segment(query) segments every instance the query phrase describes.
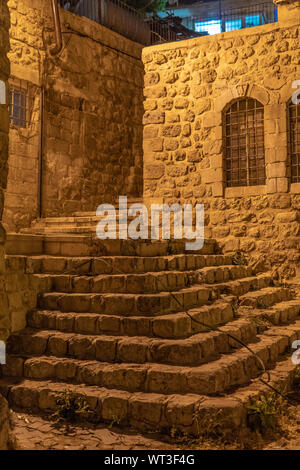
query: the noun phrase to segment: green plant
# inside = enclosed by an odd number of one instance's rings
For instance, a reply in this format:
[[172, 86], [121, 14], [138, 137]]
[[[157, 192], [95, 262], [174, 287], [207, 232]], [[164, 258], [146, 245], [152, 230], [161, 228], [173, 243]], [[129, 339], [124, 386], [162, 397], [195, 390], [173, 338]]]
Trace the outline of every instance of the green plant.
[[247, 266], [248, 264], [248, 258], [245, 253], [241, 250], [236, 250], [232, 257], [232, 261], [233, 265], [242, 265]]
[[161, 11], [165, 11], [167, 0], [123, 0], [123, 2], [136, 9], [144, 13], [157, 13]]
[[298, 367], [296, 367], [294, 371], [293, 378], [293, 385], [299, 387], [300, 383], [300, 368]]
[[57, 410], [53, 413], [52, 417], [57, 421], [61, 421], [74, 422], [80, 419], [80, 417], [86, 417], [91, 414], [91, 412], [85, 398], [77, 396], [76, 394], [70, 391], [65, 390], [62, 394], [58, 396], [56, 400]]
[[253, 401], [248, 405], [247, 410], [247, 421], [248, 425], [252, 430], [260, 432], [262, 434], [269, 430], [275, 430], [278, 425], [278, 420], [281, 413], [282, 404], [281, 400], [275, 392], [271, 393], [273, 394], [264, 395]]

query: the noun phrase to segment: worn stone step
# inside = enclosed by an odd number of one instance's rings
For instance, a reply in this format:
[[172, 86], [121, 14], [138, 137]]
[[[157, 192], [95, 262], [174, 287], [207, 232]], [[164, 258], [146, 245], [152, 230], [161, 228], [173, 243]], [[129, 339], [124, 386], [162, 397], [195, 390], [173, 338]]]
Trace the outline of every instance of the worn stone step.
[[94, 422], [118, 423], [120, 425], [127, 425], [140, 430], [161, 430], [176, 426], [191, 430], [194, 428], [193, 417], [194, 412], [200, 404], [203, 398], [198, 395], [170, 396], [138, 392], [134, 393], [91, 386], [68, 384], [58, 382], [30, 380], [6, 379], [0, 379], [0, 391], [8, 400], [11, 407], [25, 409], [34, 412], [54, 412], [57, 408], [56, 400], [58, 396], [64, 396], [67, 390], [73, 393], [77, 396], [85, 399], [92, 413], [88, 419]]
[[[220, 359], [198, 366], [182, 366], [140, 362], [142, 367], [135, 370], [137, 377], [137, 391], [141, 389], [141, 381], [143, 381], [142, 390], [146, 392], [167, 394], [178, 393], [197, 393], [203, 395], [213, 395], [222, 393], [235, 386], [244, 385], [260, 373], [261, 366], [255, 357], [247, 349], [243, 348], [231, 354], [223, 355]], [[34, 335], [29, 334], [27, 339], [19, 337], [24, 352], [41, 356], [47, 354], [58, 356], [64, 357], [68, 355], [77, 359], [107, 362], [120, 361], [123, 354], [123, 359], [127, 359], [126, 350], [130, 357], [132, 343], [129, 347], [124, 339], [117, 343], [116, 338], [92, 338], [45, 332]], [[266, 334], [260, 336], [260, 342], [251, 344], [252, 350], [261, 358], [267, 368], [271, 368], [274, 364], [300, 334], [300, 320], [294, 324], [292, 329], [285, 328], [280, 331], [276, 328], [270, 328]], [[109, 369], [111, 375], [109, 380], [114, 381], [114, 370], [124, 369], [112, 365]], [[142, 357], [143, 351], [142, 342], [137, 342], [136, 346], [140, 351]], [[118, 386], [122, 387], [122, 377], [125, 373], [121, 373], [121, 378], [118, 374]], [[14, 353], [21, 354], [16, 345]], [[112, 388], [116, 385], [112, 384]]]
[[[99, 240], [93, 232], [86, 234], [48, 234], [43, 236], [43, 253], [50, 256], [79, 257], [121, 256], [156, 257], [187, 253], [188, 255], [195, 254], [200, 255], [217, 254], [220, 252], [215, 240], [206, 238], [202, 249], [186, 251], [186, 240], [127, 240], [113, 239]], [[16, 253], [11, 245], [8, 254], [23, 254], [19, 249]], [[35, 252], [28, 254], [34, 254]]]
[[[215, 267], [232, 265], [232, 257], [227, 255], [215, 255], [177, 254], [179, 255], [152, 257], [123, 256], [83, 257], [62, 257], [48, 256], [44, 255], [23, 257], [26, 263], [26, 273], [56, 273], [62, 274], [65, 272], [72, 274], [82, 275], [127, 274], [139, 274], [151, 272], [173, 271], [173, 270], [182, 272], [196, 270], [206, 267]], [[17, 256], [10, 255], [9, 258], [17, 258]]]
[[35, 310], [28, 313], [27, 320], [28, 326], [38, 329], [58, 330], [64, 332], [70, 332], [86, 334], [102, 334], [117, 335], [157, 337], [169, 339], [176, 338], [185, 338], [199, 332], [207, 331], [206, 327], [191, 320], [192, 318], [205, 324], [215, 326], [229, 322], [233, 320], [234, 316], [233, 306], [230, 300], [226, 301], [217, 300], [210, 305], [206, 305], [195, 309], [188, 310], [189, 315], [183, 312], [159, 316], [153, 318], [142, 316], [134, 317], [136, 316], [129, 317], [114, 315], [105, 315], [89, 313], [81, 313], [53, 311], [47, 311]]
[[284, 287], [266, 287], [266, 288], [253, 292], [249, 292], [239, 297], [239, 304], [242, 306], [247, 306], [255, 308], [262, 308], [264, 309], [274, 305], [275, 304], [284, 301], [292, 300], [293, 296], [293, 293], [291, 289]]
[[215, 282], [212, 288], [220, 294], [218, 295], [224, 294], [237, 296], [241, 296], [251, 291], [257, 291], [264, 288], [269, 287], [272, 282], [272, 277], [270, 273], [266, 273], [255, 276], [246, 277], [242, 279], [237, 279], [233, 281], [222, 282], [220, 283]]
[[136, 294], [141, 293], [155, 293], [182, 289], [192, 285], [206, 283], [213, 284], [216, 280], [223, 281], [248, 276], [252, 269], [241, 266], [222, 266], [220, 267], [211, 267], [198, 270], [185, 272], [179, 271], [169, 271], [139, 274], [131, 274], [87, 276], [80, 276], [69, 274], [35, 274], [34, 277], [38, 280], [40, 284], [47, 285], [49, 291], [69, 293], [123, 293], [127, 294], [132, 293]]
[[[33, 330], [25, 331], [21, 334], [13, 336], [9, 341], [8, 350], [17, 354], [29, 355], [35, 353], [61, 355], [62, 350], [69, 352], [71, 356], [82, 359], [100, 359], [101, 355], [103, 361], [110, 362], [146, 363], [146, 362], [187, 366], [198, 365], [217, 359], [220, 355], [241, 347], [240, 344], [228, 337], [229, 333], [245, 343], [253, 342], [256, 338], [257, 328], [252, 322], [244, 320], [237, 320], [227, 324], [218, 331], [212, 331], [205, 333], [198, 333], [188, 338], [180, 340], [176, 339], [171, 340], [150, 338], [141, 336], [135, 337], [111, 336], [72, 334], [64, 334], [54, 330], [48, 332], [48, 339], [44, 331], [40, 334]], [[103, 352], [99, 351], [99, 345], [103, 345]], [[59, 343], [57, 351], [54, 346]], [[27, 335], [31, 336], [30, 341]]]
[[205, 287], [195, 285], [195, 286], [179, 290], [171, 293], [167, 292], [161, 292], [157, 294], [89, 294], [85, 293], [79, 294], [72, 294], [56, 292], [45, 293], [40, 296], [39, 303], [39, 308], [50, 310], [59, 310], [63, 312], [75, 312], [82, 313], [86, 312], [108, 314], [115, 314], [129, 316], [143, 315], [144, 316], [156, 316], [191, 308], [207, 304], [211, 297], [211, 290]]
[[[261, 372], [261, 366], [253, 354], [244, 348], [229, 355], [224, 355], [215, 361], [198, 366], [181, 366], [150, 363], [144, 363], [134, 369], [135, 380], [131, 380], [131, 391], [141, 391], [149, 393], [170, 394], [194, 393], [207, 396], [221, 394], [234, 387], [247, 384]], [[271, 368], [279, 358], [288, 348], [293, 340], [300, 335], [300, 321], [290, 330], [277, 331], [276, 328], [268, 330], [268, 335], [261, 335], [260, 341], [251, 345], [252, 350], [261, 358], [267, 368]], [[128, 375], [133, 371], [132, 364], [124, 363], [120, 365], [112, 364], [103, 366], [103, 364], [93, 362], [91, 365], [84, 364], [83, 369], [73, 372], [79, 376], [88, 378], [84, 380], [89, 384], [103, 386], [103, 367], [106, 367], [105, 378], [106, 388], [110, 383], [110, 388], [117, 388], [124, 389], [128, 384]], [[90, 360], [94, 361], [92, 351], [90, 348], [90, 357], [76, 357], [76, 348], [82, 338], [77, 338], [77, 345], [73, 337], [69, 343], [69, 351], [77, 359]], [[104, 350], [108, 353], [102, 340], [94, 340], [94, 351], [102, 357], [97, 357], [104, 363]], [[45, 374], [51, 374], [51, 360], [40, 366]], [[39, 367], [37, 367], [35, 372], [27, 372], [38, 379]], [[71, 364], [67, 361], [66, 371], [71, 375]], [[83, 341], [87, 342], [88, 338], [83, 338], [80, 347], [79, 356], [82, 352]], [[85, 353], [89, 347], [86, 342]], [[35, 364], [39, 364], [39, 358], [36, 359]], [[39, 350], [39, 356], [43, 354]], [[51, 343], [51, 336], [48, 342]], [[46, 371], [49, 365], [49, 372]], [[118, 348], [121, 352], [122, 347]]]
[[[1, 378], [0, 383], [0, 393], [7, 398], [12, 408], [27, 410], [31, 412], [43, 412], [54, 413], [57, 409], [56, 399], [65, 395], [66, 391], [73, 392], [75, 396], [84, 398], [88, 404], [92, 414], [84, 418], [94, 422], [117, 423], [122, 426], [130, 426], [141, 431], [150, 430], [163, 431], [177, 429], [183, 433], [197, 436], [211, 432], [211, 437], [221, 433], [234, 436], [236, 432], [246, 428], [247, 420], [247, 405], [253, 400], [264, 394], [273, 393], [268, 387], [257, 379], [252, 380], [249, 385], [240, 387], [235, 392], [219, 397], [210, 397], [193, 394], [168, 395], [137, 392], [132, 393], [124, 391], [102, 388], [91, 386], [49, 381], [41, 381], [16, 378]], [[271, 373], [270, 385], [286, 392], [291, 389], [295, 369], [289, 354], [283, 361], [278, 363]]]
[[291, 322], [300, 315], [300, 298], [295, 298], [297, 299], [286, 301], [280, 302], [267, 309], [256, 309], [250, 306], [248, 307], [243, 307], [239, 309], [239, 315], [244, 316], [248, 318], [259, 319], [263, 321], [266, 320], [275, 325], [285, 324]]

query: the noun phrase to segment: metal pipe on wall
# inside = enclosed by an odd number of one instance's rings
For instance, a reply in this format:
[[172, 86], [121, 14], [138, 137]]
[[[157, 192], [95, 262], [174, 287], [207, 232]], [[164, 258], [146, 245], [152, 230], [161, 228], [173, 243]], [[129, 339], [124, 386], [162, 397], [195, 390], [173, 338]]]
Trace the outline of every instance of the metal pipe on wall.
[[[40, 109], [40, 139], [39, 152], [38, 175], [38, 214], [41, 219], [43, 215], [43, 164], [44, 140], [44, 124], [45, 102], [45, 84], [43, 83], [41, 88]], [[50, 53], [53, 57], [61, 52], [63, 43], [62, 38], [61, 24], [59, 10], [59, 0], [51, 0], [51, 3], [53, 18], [55, 33], [56, 43], [54, 47], [50, 50]]]
[[44, 140], [44, 119], [45, 97], [45, 91], [43, 84], [41, 88], [40, 103], [40, 140], [39, 151], [38, 174], [38, 214], [41, 219], [43, 215], [43, 197], [42, 193], [43, 187], [42, 189], [43, 183], [43, 162]]
[[62, 49], [62, 43], [63, 45], [62, 38], [61, 23], [60, 19], [59, 8], [59, 0], [51, 0], [52, 11], [55, 30], [55, 34], [56, 42], [55, 46], [50, 50], [51, 55], [57, 55]]

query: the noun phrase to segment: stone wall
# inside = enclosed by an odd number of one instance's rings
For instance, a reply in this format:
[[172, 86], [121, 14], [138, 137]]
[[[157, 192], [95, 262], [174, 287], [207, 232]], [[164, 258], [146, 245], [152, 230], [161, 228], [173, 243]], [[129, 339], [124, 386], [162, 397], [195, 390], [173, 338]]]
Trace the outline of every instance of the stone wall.
[[139, 197], [142, 193], [142, 156], [143, 68], [141, 60], [141, 46], [85, 18], [79, 17], [63, 10], [60, 10], [63, 34], [63, 50], [55, 58], [49, 53], [54, 44], [53, 25], [50, 3], [46, 0], [23, 0], [8, 0], [12, 19], [10, 56], [12, 71], [11, 75], [28, 83], [34, 100], [31, 110], [30, 125], [25, 131], [11, 127], [9, 173], [5, 207], [5, 223], [9, 231], [16, 231], [29, 225], [39, 212], [39, 134], [41, 115], [40, 108], [41, 90], [44, 89], [44, 127], [42, 181], [42, 216], [72, 215], [74, 211], [95, 211], [100, 202], [113, 202], [120, 193]]
[[[7, 54], [9, 47], [9, 39], [8, 35], [9, 25], [9, 14], [5, 0], [0, 0], [0, 84], [1, 88], [0, 115], [0, 203], [0, 221], [2, 217], [4, 196], [4, 191], [6, 186], [7, 172], [8, 144], [8, 108], [7, 110], [8, 97], [7, 82], [9, 74], [9, 62], [7, 59]], [[4, 341], [7, 339], [6, 330], [6, 325], [8, 314], [8, 308], [7, 297], [5, 289], [5, 273], [4, 252], [5, 232], [0, 222], [0, 340]], [[8, 441], [8, 410], [6, 401], [0, 397], [0, 449], [6, 449]], [[4, 87], [6, 93], [2, 92]]]
[[[290, 271], [290, 265], [299, 266], [300, 230], [300, 183], [289, 184], [288, 172], [287, 103], [295, 90], [291, 87], [294, 80], [300, 79], [299, 7], [289, 11], [284, 1], [284, 15], [280, 10], [278, 23], [175, 43], [144, 48], [143, 55], [145, 70], [144, 159], [144, 196], [147, 201], [181, 202], [204, 203], [206, 212], [206, 237], [215, 237], [226, 251], [244, 250], [254, 258], [266, 256], [271, 263], [279, 265], [281, 270]], [[224, 173], [223, 123], [222, 118], [224, 108], [235, 99], [245, 96], [255, 98], [264, 105], [265, 119], [265, 140], [266, 184], [261, 186], [235, 187], [226, 187]]]

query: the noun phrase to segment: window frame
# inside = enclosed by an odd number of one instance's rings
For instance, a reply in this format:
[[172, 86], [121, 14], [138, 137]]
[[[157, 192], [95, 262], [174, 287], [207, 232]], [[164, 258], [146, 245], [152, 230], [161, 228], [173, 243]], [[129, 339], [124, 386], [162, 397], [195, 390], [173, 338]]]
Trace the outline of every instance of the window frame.
[[[30, 124], [30, 108], [32, 97], [30, 91], [29, 82], [13, 77], [9, 81], [9, 111], [10, 127], [17, 129], [23, 129], [23, 130], [28, 128]], [[12, 111], [14, 108], [14, 102], [13, 98], [14, 92], [18, 93], [24, 96], [24, 107], [20, 107], [24, 109], [24, 115], [18, 118], [13, 115]]]
[[[265, 146], [265, 115], [264, 104], [254, 98], [247, 96], [243, 96], [230, 101], [223, 110], [222, 115], [223, 154], [223, 178], [225, 188], [244, 187], [253, 187], [264, 186], [267, 184], [266, 169]], [[236, 147], [233, 147], [232, 144], [235, 134], [229, 133], [234, 125], [231, 120], [228, 120], [228, 113], [231, 112], [230, 116], [235, 113], [237, 114], [237, 121], [236, 126], [238, 130], [236, 137], [238, 143]], [[251, 101], [256, 105], [252, 108], [254, 112], [253, 128], [254, 136], [250, 134], [248, 125], [249, 113], [248, 105]], [[245, 115], [245, 130], [244, 134], [240, 132], [240, 116], [243, 112]], [[256, 110], [262, 109], [262, 125], [257, 125], [257, 115]], [[245, 140], [245, 156], [241, 157], [241, 135]], [[237, 160], [237, 169], [229, 168], [229, 163], [233, 164], [234, 160]], [[240, 104], [243, 100], [245, 103], [245, 110], [240, 110]], [[233, 150], [236, 149], [238, 155], [237, 158], [232, 158]], [[238, 173], [238, 180], [232, 179], [232, 173]], [[249, 164], [252, 157], [256, 164], [251, 167]], [[235, 104], [237, 104], [237, 111], [231, 111]], [[240, 164], [246, 159], [246, 166], [244, 167]], [[250, 174], [251, 170], [256, 173], [255, 177]], [[246, 174], [246, 179], [243, 179], [241, 175], [242, 173]], [[259, 135], [257, 135], [257, 130], [263, 128]], [[263, 160], [263, 166], [258, 164], [260, 160]], [[256, 141], [259, 136], [261, 138], [261, 142]], [[228, 157], [229, 148], [232, 156]], [[229, 139], [230, 145], [227, 144]]]
[[[300, 104], [294, 104], [291, 97], [287, 104], [287, 133], [288, 155], [288, 163], [287, 167], [288, 177], [291, 184], [300, 184], [300, 152], [294, 152], [292, 147], [293, 143], [292, 132], [292, 126], [291, 113], [290, 111], [292, 106], [296, 108], [296, 122], [300, 122]], [[293, 166], [295, 166], [297, 170], [296, 171], [297, 175], [295, 180], [293, 180]], [[293, 154], [294, 154], [299, 162], [294, 165], [292, 164]], [[300, 148], [300, 130], [298, 135], [299, 137], [298, 144]]]

